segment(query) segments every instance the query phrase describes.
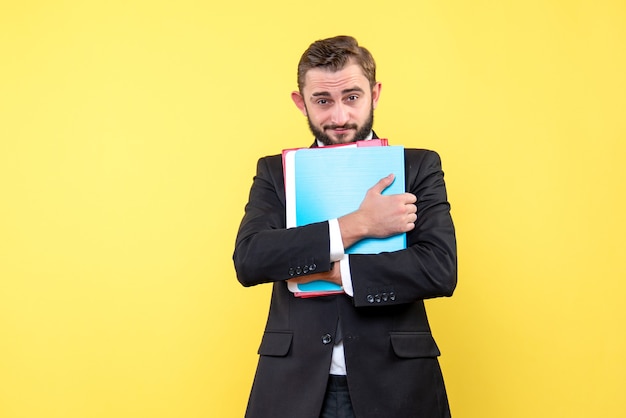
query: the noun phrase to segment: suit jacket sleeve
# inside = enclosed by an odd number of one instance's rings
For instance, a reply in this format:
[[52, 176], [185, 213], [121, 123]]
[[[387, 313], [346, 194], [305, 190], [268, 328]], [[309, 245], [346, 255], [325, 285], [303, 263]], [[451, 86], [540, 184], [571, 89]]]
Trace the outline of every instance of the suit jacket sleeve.
[[321, 222], [295, 228], [286, 229], [285, 212], [284, 181], [282, 169], [282, 157], [279, 155], [262, 158], [258, 161], [256, 174], [254, 178], [244, 216], [237, 235], [233, 259], [238, 279], [245, 287], [263, 283], [284, 280], [297, 276], [328, 271], [331, 267], [328, 222]]
[[452, 295], [457, 282], [457, 263], [455, 231], [451, 217], [440, 159], [437, 153], [426, 150], [406, 149], [405, 157], [406, 190], [417, 196], [417, 220], [414, 229], [407, 234], [407, 249], [395, 252], [370, 255], [350, 254], [350, 267], [354, 293], [354, 306], [380, 306], [407, 303], [422, 299]]

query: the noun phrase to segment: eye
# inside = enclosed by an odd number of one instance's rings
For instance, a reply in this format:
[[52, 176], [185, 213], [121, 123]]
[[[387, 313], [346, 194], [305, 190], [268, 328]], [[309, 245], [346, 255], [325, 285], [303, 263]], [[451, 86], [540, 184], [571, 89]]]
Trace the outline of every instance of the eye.
[[347, 97], [347, 101], [355, 101], [360, 97], [357, 95], [351, 95]]
[[318, 99], [316, 103], [320, 105], [324, 105], [328, 104], [328, 100], [326, 99]]

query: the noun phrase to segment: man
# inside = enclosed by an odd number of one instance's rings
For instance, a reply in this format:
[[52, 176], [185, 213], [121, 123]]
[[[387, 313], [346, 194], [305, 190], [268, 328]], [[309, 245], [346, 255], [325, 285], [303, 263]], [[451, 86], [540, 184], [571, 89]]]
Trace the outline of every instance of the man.
[[[446, 392], [437, 357], [440, 353], [430, 331], [423, 299], [452, 295], [456, 284], [456, 242], [439, 156], [433, 151], [405, 149], [405, 194], [381, 195], [394, 179], [391, 175], [382, 179], [369, 190], [358, 209], [339, 218], [289, 229], [285, 226], [285, 198], [281, 155], [260, 158], [236, 242], [233, 258], [239, 281], [245, 286], [274, 282], [268, 321], [259, 350], [260, 358], [246, 414], [250, 418], [387, 417], [450, 417]], [[375, 79], [375, 63], [369, 52], [350, 37], [341, 36], [315, 42], [304, 52], [298, 67], [298, 91], [292, 93], [293, 102], [307, 118], [317, 146], [346, 143], [373, 138], [373, 112], [380, 98], [381, 84]], [[407, 233], [407, 249], [390, 253], [345, 255], [345, 250], [362, 239], [370, 237], [387, 237], [400, 233]], [[302, 283], [322, 279], [343, 285], [344, 294], [307, 298], [297, 298], [288, 290], [287, 281]]]

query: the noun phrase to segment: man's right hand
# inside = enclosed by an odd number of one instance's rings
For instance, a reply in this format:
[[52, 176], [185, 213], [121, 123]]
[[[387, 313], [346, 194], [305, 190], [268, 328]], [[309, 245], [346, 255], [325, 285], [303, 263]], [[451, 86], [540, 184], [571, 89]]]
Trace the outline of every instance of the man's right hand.
[[379, 181], [367, 191], [366, 196], [357, 210], [338, 219], [344, 247], [348, 248], [362, 239], [371, 237], [382, 238], [406, 232], [414, 229], [417, 216], [416, 196], [410, 193], [406, 193], [391, 195], [382, 195], [383, 191], [393, 183], [395, 175], [391, 174]]

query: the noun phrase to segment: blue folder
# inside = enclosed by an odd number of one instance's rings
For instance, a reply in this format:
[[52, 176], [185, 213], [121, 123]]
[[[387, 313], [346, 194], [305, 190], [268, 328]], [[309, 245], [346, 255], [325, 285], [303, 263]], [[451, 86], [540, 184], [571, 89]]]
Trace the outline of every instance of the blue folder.
[[[395, 181], [383, 191], [383, 195], [405, 193], [404, 148], [401, 146], [377, 146], [375, 147], [341, 147], [300, 149], [295, 151], [286, 173], [288, 213], [295, 225], [287, 226], [300, 226], [340, 217], [356, 210], [359, 206], [368, 190], [381, 179], [392, 173], [395, 175]], [[370, 238], [362, 240], [346, 250], [346, 254], [372, 254], [395, 251], [406, 248], [406, 233], [383, 238]], [[299, 292], [321, 292], [341, 289], [337, 285], [321, 281], [297, 285]]]

